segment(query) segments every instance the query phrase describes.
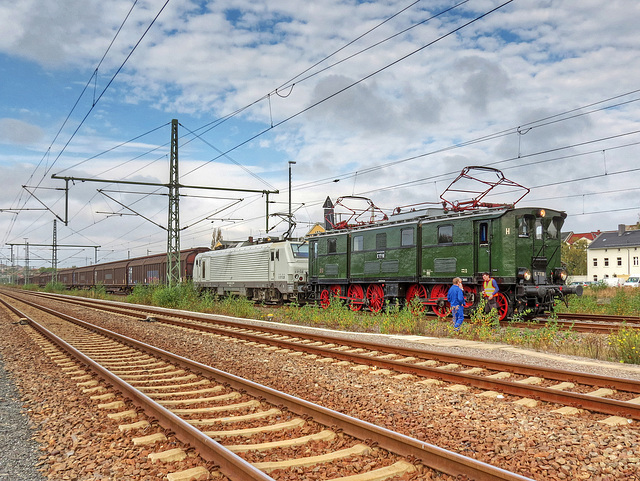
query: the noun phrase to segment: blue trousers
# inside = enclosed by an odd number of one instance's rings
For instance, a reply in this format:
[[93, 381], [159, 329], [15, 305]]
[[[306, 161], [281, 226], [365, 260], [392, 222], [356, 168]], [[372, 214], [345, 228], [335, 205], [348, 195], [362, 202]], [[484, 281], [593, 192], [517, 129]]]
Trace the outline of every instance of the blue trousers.
[[463, 322], [464, 318], [464, 310], [463, 306], [455, 306], [453, 307], [452, 308], [452, 312], [454, 324], [454, 329], [459, 330], [459, 329]]

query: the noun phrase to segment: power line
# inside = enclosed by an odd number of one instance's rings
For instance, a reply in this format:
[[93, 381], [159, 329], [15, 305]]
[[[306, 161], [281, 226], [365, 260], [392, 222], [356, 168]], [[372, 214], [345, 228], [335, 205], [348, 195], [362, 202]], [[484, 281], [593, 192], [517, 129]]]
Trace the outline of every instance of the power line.
[[[109, 81], [98, 97], [94, 97], [91, 107], [60, 151], [52, 163], [45, 171], [38, 185], [41, 183], [59, 159], [97, 104], [113, 82], [133, 53], [137, 48], [167, 5], [170, 0], [166, 0], [164, 4], [136, 43], [131, 49], [128, 55], [114, 74]], [[97, 76], [97, 70], [104, 60], [110, 49], [136, 4], [138, 0], [134, 0], [134, 2], [113, 39], [92, 75], [59, 130], [47, 151], [34, 170], [29, 178], [29, 182], [33, 177], [43, 161], [49, 154], [53, 145], [59, 136], [71, 115], [84, 95], [94, 76]], [[15, 218], [13, 221], [5, 237], [8, 237], [15, 224]], [[21, 191], [16, 202], [20, 203], [20, 199], [22, 199], [23, 194]]]
[[516, 0], [507, 0], [507, 1], [492, 9], [468, 21], [456, 28], [428, 43], [404, 55], [383, 67], [376, 70], [355, 81], [318, 101], [280, 121], [261, 131], [254, 135], [206, 162], [197, 168], [192, 170], [191, 173], [203, 167], [229, 153], [234, 151], [243, 146], [260, 137], [271, 130], [282, 125], [307, 112], [363, 82], [388, 69], [414, 55], [444, 39], [458, 32], [472, 24], [501, 9]]

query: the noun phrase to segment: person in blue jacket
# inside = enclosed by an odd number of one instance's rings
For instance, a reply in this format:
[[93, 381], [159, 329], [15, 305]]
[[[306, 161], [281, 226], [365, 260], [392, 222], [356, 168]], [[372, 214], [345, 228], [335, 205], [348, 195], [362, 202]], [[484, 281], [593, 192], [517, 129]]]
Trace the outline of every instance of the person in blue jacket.
[[464, 308], [465, 302], [462, 281], [458, 276], [452, 280], [453, 283], [448, 292], [447, 298], [451, 307], [454, 324], [454, 330], [459, 331], [464, 319]]

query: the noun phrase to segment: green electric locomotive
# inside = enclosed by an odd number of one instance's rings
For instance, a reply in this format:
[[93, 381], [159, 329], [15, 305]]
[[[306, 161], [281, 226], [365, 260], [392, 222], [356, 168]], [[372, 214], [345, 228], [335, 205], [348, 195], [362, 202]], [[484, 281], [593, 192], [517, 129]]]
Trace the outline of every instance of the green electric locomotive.
[[[419, 303], [441, 316], [448, 315], [447, 293], [453, 277], [462, 278], [465, 291], [466, 307], [474, 307], [479, 303], [482, 286], [482, 274], [487, 271], [498, 283], [500, 292], [496, 295], [500, 320], [527, 309], [536, 314], [551, 311], [558, 300], [565, 300], [568, 294], [582, 295], [582, 286], [565, 286], [567, 274], [561, 263], [561, 229], [567, 214], [556, 210], [533, 208], [517, 208], [512, 204], [489, 205], [475, 200], [467, 205], [443, 203], [443, 207], [399, 212], [376, 222], [334, 224], [333, 228], [309, 238], [309, 266], [308, 287], [310, 297], [326, 307], [333, 296], [342, 299], [354, 310], [366, 308], [377, 313], [389, 302]], [[503, 185], [506, 179], [499, 177], [499, 183]]]

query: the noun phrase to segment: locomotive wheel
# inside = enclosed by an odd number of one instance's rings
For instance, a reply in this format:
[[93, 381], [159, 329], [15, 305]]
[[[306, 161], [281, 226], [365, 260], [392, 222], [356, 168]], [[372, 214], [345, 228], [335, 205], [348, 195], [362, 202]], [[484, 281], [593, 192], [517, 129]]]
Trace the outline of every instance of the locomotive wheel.
[[420, 304], [412, 303], [413, 299], [417, 297], [417, 298], [424, 299], [428, 297], [427, 290], [424, 285], [414, 284], [408, 288], [406, 296], [406, 305], [410, 307], [414, 313], [423, 312], [425, 308], [424, 304], [420, 300]]
[[348, 290], [349, 308], [353, 311], [360, 311], [364, 305], [364, 300], [365, 296], [363, 287], [358, 284], [353, 284], [349, 286]]
[[331, 294], [329, 290], [330, 289], [323, 289], [320, 294], [320, 305], [323, 309], [327, 309], [329, 307], [330, 303]]
[[464, 285], [463, 287], [465, 298], [466, 299], [470, 299], [465, 303], [464, 308], [465, 309], [471, 308], [476, 303], [477, 297], [477, 287], [473, 286]]
[[507, 316], [509, 312], [509, 301], [507, 297], [502, 292], [498, 292], [495, 296], [497, 303], [498, 307], [499, 321], [503, 321]]
[[[444, 301], [444, 303], [439, 302], [433, 306], [433, 310], [436, 315], [440, 317], [444, 317], [448, 316], [451, 311], [450, 305], [448, 301]], [[448, 293], [448, 286], [442, 284], [438, 284], [433, 287], [431, 294], [431, 298], [446, 298]]]
[[373, 312], [380, 312], [384, 305], [384, 290], [380, 285], [376, 284], [372, 284], [368, 286], [366, 296], [369, 303], [369, 309]]
[[333, 285], [328, 289], [322, 289], [320, 296], [320, 304], [323, 309], [327, 309], [331, 302], [331, 297], [340, 297], [341, 295], [342, 289], [340, 285]]

